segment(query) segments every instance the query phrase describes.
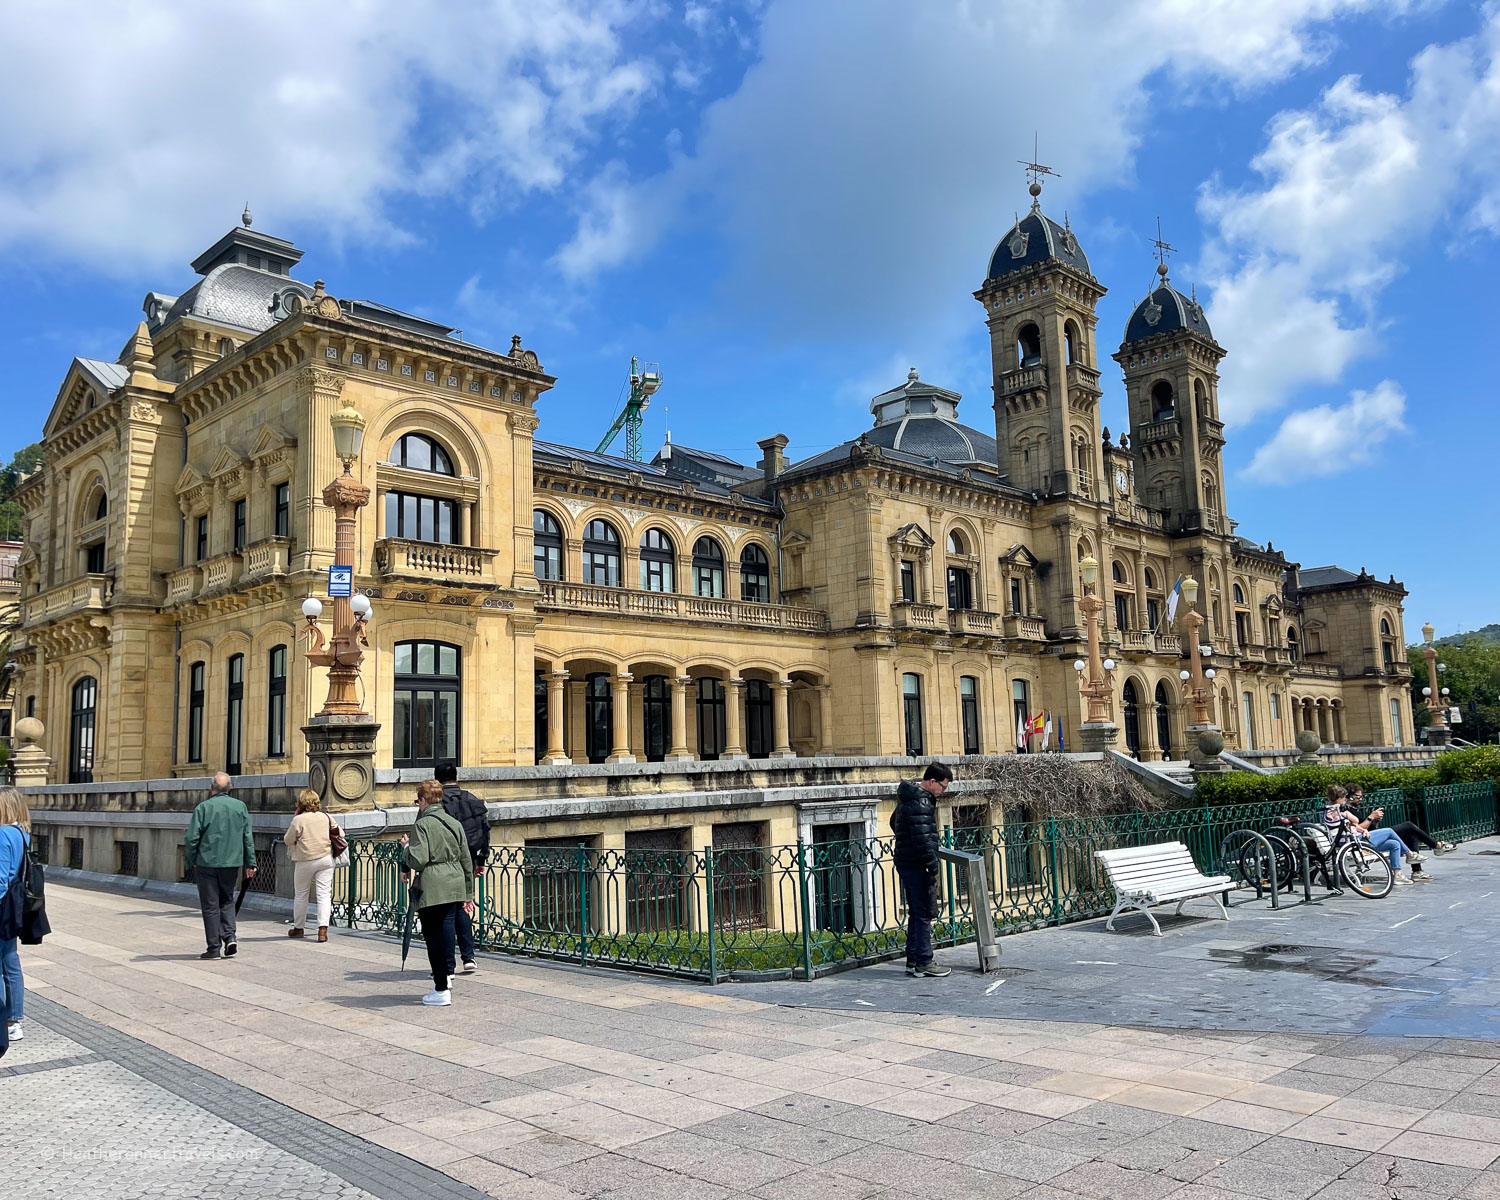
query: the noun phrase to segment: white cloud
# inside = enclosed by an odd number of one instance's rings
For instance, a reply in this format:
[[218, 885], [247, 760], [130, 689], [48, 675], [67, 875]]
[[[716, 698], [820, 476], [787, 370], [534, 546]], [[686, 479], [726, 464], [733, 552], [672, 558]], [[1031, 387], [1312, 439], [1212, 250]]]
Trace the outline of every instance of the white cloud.
[[1285, 405], [1303, 385], [1336, 382], [1350, 363], [1377, 350], [1382, 326], [1379, 297], [1413, 255], [1448, 252], [1480, 230], [1496, 231], [1500, 211], [1500, 9], [1490, 8], [1477, 35], [1447, 46], [1430, 46], [1414, 58], [1406, 96], [1370, 92], [1353, 75], [1336, 81], [1310, 109], [1280, 113], [1270, 124], [1266, 146], [1252, 163], [1265, 184], [1230, 190], [1211, 182], [1200, 196], [1200, 212], [1216, 229], [1205, 257], [1214, 297], [1208, 311], [1216, 335], [1232, 352], [1223, 365], [1222, 405], [1227, 421], [1244, 422]]
[[224, 230], [247, 198], [263, 227], [310, 223], [336, 234], [385, 230], [389, 200], [407, 192], [458, 198], [480, 216], [532, 193], [558, 190], [603, 128], [628, 118], [655, 85], [656, 67], [626, 50], [623, 37], [640, 11], [625, 0], [391, 0], [332, 6], [282, 0], [184, 5], [158, 0], [123, 5], [63, 0], [7, 7], [6, 59], [0, 89], [0, 242], [87, 261], [92, 268], [121, 273], [180, 259]]
[[1322, 405], [1287, 415], [1274, 437], [1258, 449], [1245, 475], [1264, 483], [1288, 483], [1310, 477], [1328, 476], [1376, 461], [1380, 447], [1392, 434], [1404, 432], [1405, 392], [1392, 380], [1383, 380], [1371, 391], [1353, 391], [1347, 404], [1339, 406]]

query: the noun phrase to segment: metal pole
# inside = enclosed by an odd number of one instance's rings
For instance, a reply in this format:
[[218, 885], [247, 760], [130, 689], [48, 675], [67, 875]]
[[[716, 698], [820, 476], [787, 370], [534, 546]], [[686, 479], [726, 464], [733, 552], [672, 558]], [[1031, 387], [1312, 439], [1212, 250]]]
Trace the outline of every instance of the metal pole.
[[709, 983], [715, 986], [718, 982], [717, 947], [717, 927], [715, 907], [715, 887], [713, 874], [713, 848], [709, 845], [704, 852], [704, 874], [706, 894], [708, 958]]
[[806, 846], [800, 837], [797, 846], [799, 877], [799, 898], [803, 970], [804, 980], [813, 979], [811, 940], [811, 910], [809, 886], [806, 863]]

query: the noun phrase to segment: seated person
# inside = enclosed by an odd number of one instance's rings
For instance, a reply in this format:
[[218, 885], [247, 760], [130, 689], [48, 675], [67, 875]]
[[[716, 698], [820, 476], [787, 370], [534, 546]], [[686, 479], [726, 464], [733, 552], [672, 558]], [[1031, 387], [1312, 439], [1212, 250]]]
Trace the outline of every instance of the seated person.
[[1392, 869], [1395, 883], [1406, 884], [1413, 881], [1402, 870], [1403, 860], [1412, 853], [1399, 836], [1392, 829], [1374, 828], [1384, 811], [1378, 810], [1363, 819], [1347, 809], [1347, 792], [1341, 785], [1331, 784], [1327, 790], [1328, 799], [1323, 818], [1323, 825], [1332, 833], [1342, 828], [1347, 835], [1369, 843], [1373, 849], [1387, 857]]
[[[1388, 827], [1398, 835], [1407, 846], [1413, 847], [1422, 846], [1438, 855], [1450, 853], [1457, 848], [1453, 843], [1439, 841], [1411, 821], [1403, 821]], [[1410, 857], [1413, 881], [1431, 881], [1432, 876], [1423, 870], [1423, 855], [1414, 852]], [[1348, 808], [1358, 814], [1363, 813], [1363, 791], [1361, 786], [1353, 785], [1348, 790]], [[1371, 817], [1383, 814], [1383, 810], [1377, 810]]]

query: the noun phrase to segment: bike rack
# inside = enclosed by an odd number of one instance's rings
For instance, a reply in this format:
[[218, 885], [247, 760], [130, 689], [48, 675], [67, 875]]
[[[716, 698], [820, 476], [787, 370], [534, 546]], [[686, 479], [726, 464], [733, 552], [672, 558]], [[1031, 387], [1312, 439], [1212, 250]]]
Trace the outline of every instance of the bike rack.
[[[1219, 858], [1225, 873], [1234, 876], [1234, 871], [1229, 870], [1231, 861], [1238, 864], [1247, 842], [1257, 842], [1269, 870], [1269, 889], [1272, 909], [1279, 909], [1280, 905], [1275, 853], [1269, 838], [1254, 830], [1243, 828], [1232, 831], [1226, 835], [1220, 845]], [[1262, 898], [1264, 883], [1258, 876], [1254, 881], [1257, 901]], [[1247, 881], [1242, 878], [1238, 881], [1243, 884]]]

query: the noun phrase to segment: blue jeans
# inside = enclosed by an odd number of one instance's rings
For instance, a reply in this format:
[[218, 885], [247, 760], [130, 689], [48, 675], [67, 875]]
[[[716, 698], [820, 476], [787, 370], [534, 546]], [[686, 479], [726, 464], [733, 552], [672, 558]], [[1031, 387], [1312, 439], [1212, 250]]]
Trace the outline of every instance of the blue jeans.
[[924, 967], [933, 960], [931, 922], [935, 915], [931, 906], [932, 887], [929, 875], [923, 868], [898, 868], [898, 873], [905, 895], [908, 912], [908, 921], [906, 945], [906, 961], [909, 966]]
[[18, 949], [18, 939], [14, 938], [0, 943], [0, 976], [3, 976], [3, 986], [9, 1008], [9, 1020], [13, 1023], [22, 1021], [24, 1014], [24, 984]]
[[1387, 828], [1371, 830], [1368, 836], [1369, 844], [1378, 852], [1385, 854], [1389, 860], [1392, 870], [1398, 873], [1402, 870], [1402, 860], [1411, 852], [1394, 830]]

